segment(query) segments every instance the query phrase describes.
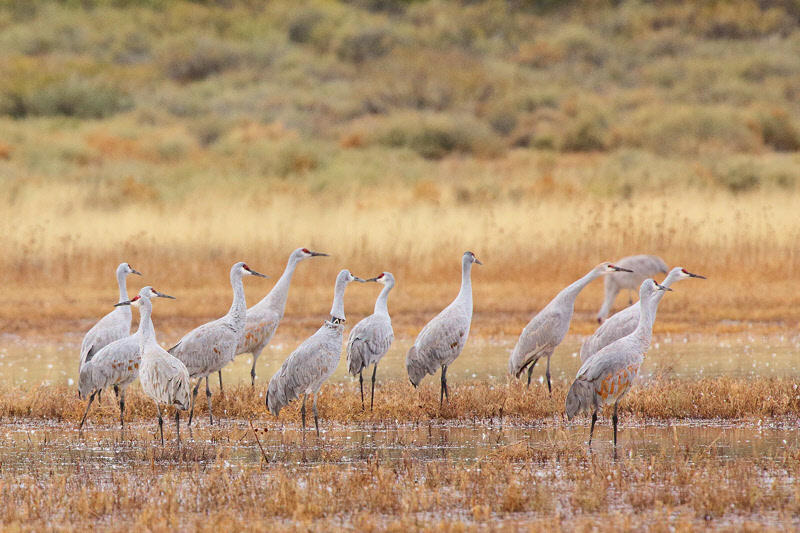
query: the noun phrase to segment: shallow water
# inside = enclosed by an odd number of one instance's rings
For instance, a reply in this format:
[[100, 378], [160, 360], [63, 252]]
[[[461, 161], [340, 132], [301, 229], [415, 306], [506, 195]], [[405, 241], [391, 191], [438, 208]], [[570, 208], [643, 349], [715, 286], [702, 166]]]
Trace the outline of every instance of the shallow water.
[[[795, 338], [737, 335], [712, 338], [690, 335], [673, 336], [663, 335], [654, 338], [640, 375], [645, 378], [652, 373], [665, 372], [677, 377], [696, 377], [725, 375], [742, 376], [800, 376], [800, 367], [795, 362], [800, 349], [800, 340]], [[79, 346], [67, 343], [57, 344], [36, 343], [0, 342], [0, 382], [25, 387], [41, 382], [74, 384], [77, 380]], [[506, 375], [508, 357], [517, 339], [505, 338], [498, 340], [472, 337], [461, 355], [448, 370], [448, 379], [453, 381], [486, 377], [502, 377]], [[581, 338], [571, 335], [556, 351], [551, 360], [551, 372], [553, 379], [570, 380], [580, 367], [579, 353]], [[274, 343], [265, 349], [257, 363], [258, 382], [266, 383], [301, 340], [290, 343]], [[405, 354], [413, 342], [412, 338], [397, 339], [378, 367], [378, 379], [406, 379], [403, 365]], [[227, 383], [249, 382], [252, 357], [246, 354], [240, 356], [223, 370], [223, 377]], [[353, 379], [347, 375], [344, 354], [332, 380]], [[546, 366], [541, 360], [533, 375], [541, 380]], [[366, 381], [372, 376], [364, 375]]]
[[[183, 449], [191, 458], [186, 464], [210, 464], [222, 460], [231, 465], [259, 464], [263, 459], [261, 448], [270, 463], [302, 465], [362, 463], [367, 460], [398, 461], [408, 460], [457, 462], [507, 460], [501, 453], [515, 448], [539, 451], [548, 457], [558, 444], [569, 443], [585, 447], [588, 436], [588, 420], [564, 426], [559, 421], [529, 425], [502, 426], [497, 419], [467, 424], [437, 423], [388, 425], [367, 423], [347, 426], [323, 422], [319, 439], [311, 427], [305, 434], [296, 426], [257, 431], [261, 449], [247, 424], [228, 420], [212, 427], [200, 422], [190, 434], [186, 427], [182, 427]], [[76, 467], [106, 473], [133, 466], [158, 462], [167, 468], [182, 463], [175, 444], [174, 424], [165, 419], [166, 448], [161, 448], [157, 436], [157, 422], [130, 424], [122, 435], [118, 427], [86, 427], [82, 434], [70, 423], [14, 423], [6, 425], [0, 435], [0, 463], [5, 472], [27, 472], [37, 468], [58, 472], [73, 472]], [[722, 461], [755, 458], [778, 458], [788, 451], [796, 454], [800, 441], [796, 428], [778, 424], [765, 427], [689, 421], [673, 425], [626, 426], [623, 419], [620, 430], [618, 452], [625, 457], [682, 456], [691, 462], [702, 456]], [[593, 452], [609, 456], [613, 451], [610, 421], [601, 419], [596, 427]], [[159, 456], [165, 449], [173, 454]]]

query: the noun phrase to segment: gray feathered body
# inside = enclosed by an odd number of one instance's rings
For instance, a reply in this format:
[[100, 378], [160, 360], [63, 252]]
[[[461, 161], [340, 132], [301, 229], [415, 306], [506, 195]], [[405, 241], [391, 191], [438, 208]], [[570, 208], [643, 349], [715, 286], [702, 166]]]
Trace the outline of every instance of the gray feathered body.
[[86, 362], [91, 361], [94, 356], [101, 350], [110, 344], [126, 337], [130, 335], [132, 316], [130, 308], [126, 306], [117, 308], [103, 317], [100, 321], [91, 328], [84, 338], [81, 347], [79, 368], [82, 369]]
[[615, 341], [624, 337], [635, 331], [639, 321], [640, 311], [640, 301], [633, 304], [608, 318], [597, 330], [594, 334], [586, 339], [581, 347], [580, 356], [582, 362], [584, 362], [604, 347]]
[[271, 379], [269, 383], [267, 397], [267, 404], [272, 415], [278, 416], [280, 410], [302, 394], [317, 393], [324, 382], [333, 374], [340, 360], [342, 348], [344, 326], [326, 321], [323, 326], [308, 339], [301, 344], [284, 362], [279, 370]]
[[364, 369], [371, 365], [377, 365], [381, 359], [388, 351], [393, 341], [394, 337], [391, 320], [388, 314], [372, 314], [362, 320], [353, 327], [348, 338], [347, 349], [347, 361], [349, 374], [357, 375]]
[[[585, 410], [602, 411], [603, 406], [616, 403], [627, 394], [638, 374], [642, 362], [651, 342], [653, 324], [655, 320], [657, 306], [663, 294], [653, 280], [649, 279], [642, 283], [640, 291], [640, 317], [635, 331], [624, 337], [617, 340], [606, 346], [584, 362], [568, 392], [565, 404], [568, 419]], [[657, 297], [656, 290], [660, 293]]]
[[466, 343], [470, 330], [473, 307], [470, 293], [470, 299], [461, 301], [457, 300], [452, 303], [424, 327], [417, 337], [413, 346], [409, 351], [406, 358], [406, 368], [410, 379], [413, 385], [417, 386], [426, 375], [433, 375], [441, 366], [450, 366], [460, 354]]
[[98, 351], [92, 359], [86, 362], [80, 371], [79, 380], [79, 392], [81, 398], [86, 399], [95, 391], [109, 388], [116, 385], [121, 393], [134, 381], [138, 378], [140, 363], [140, 331], [121, 339], [117, 340]]
[[244, 331], [245, 317], [238, 320], [231, 320], [228, 316], [200, 326], [186, 335], [178, 344], [168, 351], [185, 365], [192, 379], [205, 377], [220, 370], [232, 360], [241, 337]]
[[508, 366], [510, 374], [517, 377], [530, 365], [535, 363], [538, 359], [551, 356], [557, 346], [561, 343], [568, 332], [574, 308], [574, 298], [571, 302], [560, 294], [552, 301], [527, 324], [522, 333], [510, 356]]
[[143, 390], [157, 403], [174, 406], [182, 410], [188, 410], [191, 402], [191, 393], [190, 376], [186, 366], [159, 346], [150, 345], [143, 351], [140, 370], [140, 379]]

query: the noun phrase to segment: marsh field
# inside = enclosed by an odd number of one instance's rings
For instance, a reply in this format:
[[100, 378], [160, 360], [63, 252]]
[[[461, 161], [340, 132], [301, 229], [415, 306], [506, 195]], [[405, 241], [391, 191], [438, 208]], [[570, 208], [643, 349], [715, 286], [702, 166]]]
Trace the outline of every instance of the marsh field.
[[[791, 0], [670, 1], [256, 1], [0, 0], [0, 476], [0, 522], [3, 530], [520, 531], [790, 531], [800, 529], [800, 332], [800, 4]], [[92, 410], [82, 433], [77, 426], [86, 404], [77, 398], [79, 347], [84, 334], [118, 300], [114, 269], [124, 260], [145, 275], [128, 278], [131, 296], [145, 283], [178, 298], [153, 306], [158, 341], [168, 348], [195, 326], [225, 314], [230, 304], [229, 266], [241, 260], [273, 278], [244, 280], [249, 305], [264, 297], [281, 274], [291, 250], [303, 246], [331, 255], [302, 263], [295, 273], [283, 322], [258, 362], [256, 386], [249, 386], [250, 356], [241, 355], [223, 370], [224, 394], [211, 382], [217, 421], [211, 426], [202, 394], [191, 432], [183, 425], [180, 447], [169, 419], [165, 419], [166, 446], [159, 444], [155, 406], [136, 383], [129, 390], [124, 431], [110, 390]], [[596, 280], [580, 294], [568, 336], [552, 358], [554, 389], [549, 397], [538, 366], [530, 389], [507, 376], [507, 358], [525, 324], [561, 290], [599, 262], [639, 253], [654, 254], [709, 279], [680, 282], [661, 302], [650, 349], [635, 387], [620, 406], [620, 444], [613, 450], [609, 418], [601, 417], [589, 450], [587, 415], [566, 421], [563, 398], [578, 368], [581, 341], [595, 330], [603, 283]], [[336, 273], [343, 267], [366, 279], [390, 270], [398, 281], [388, 300], [396, 340], [379, 367], [374, 411], [362, 411], [357, 384], [341, 363], [319, 398], [321, 436], [301, 431], [297, 401], [274, 419], [264, 405], [266, 384], [280, 363], [328, 317]], [[414, 390], [405, 376], [404, 356], [420, 329], [458, 293], [460, 256], [469, 249], [484, 263], [473, 270], [474, 314], [468, 344], [449, 371], [451, 399], [439, 408], [438, 374]], [[348, 327], [372, 312], [378, 287], [351, 285], [344, 300]], [[628, 303], [621, 293], [614, 311]]]

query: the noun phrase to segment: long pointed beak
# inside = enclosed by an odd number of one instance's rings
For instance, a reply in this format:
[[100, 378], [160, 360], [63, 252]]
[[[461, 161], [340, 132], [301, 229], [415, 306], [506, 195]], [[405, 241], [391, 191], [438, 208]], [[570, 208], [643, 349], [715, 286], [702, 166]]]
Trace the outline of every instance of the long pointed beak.
[[371, 278], [364, 281], [366, 282], [377, 282], [379, 278], [380, 277], [375, 277], [373, 278]]
[[616, 271], [627, 272], [633, 272], [632, 270], [620, 267], [614, 266], [612, 264], [612, 268]]
[[255, 276], [269, 279], [269, 276], [262, 274], [251, 269], [248, 269], [248, 270], [251, 274]]
[[686, 272], [686, 274], [687, 274], [691, 277], [702, 279], [707, 279], [707, 278], [701, 275], [695, 274], [694, 273]]
[[127, 301], [118, 303], [114, 305], [114, 307], [118, 307], [122, 306], [131, 305], [132, 302], [129, 300]]
[[[362, 283], [366, 283], [368, 281], [355, 276], [353, 276], [353, 281], [357, 281]], [[373, 280], [368, 280], [371, 281]]]
[[322, 253], [318, 252], [311, 251], [310, 253], [312, 257], [318, 256], [325, 257], [330, 257], [329, 254]]
[[134, 274], [142, 276], [142, 274], [140, 272], [136, 270], [131, 268], [131, 273]]
[[158, 297], [170, 299], [177, 299], [173, 296], [172, 296], [156, 291], [155, 292]]
[[476, 258], [473, 257], [474, 261], [474, 263], [478, 264], [479, 265], [483, 265], [483, 263]]
[[664, 291], [668, 291], [672, 292], [674, 290], [670, 288], [663, 285], [657, 284], [656, 283], [656, 287], [660, 290]]

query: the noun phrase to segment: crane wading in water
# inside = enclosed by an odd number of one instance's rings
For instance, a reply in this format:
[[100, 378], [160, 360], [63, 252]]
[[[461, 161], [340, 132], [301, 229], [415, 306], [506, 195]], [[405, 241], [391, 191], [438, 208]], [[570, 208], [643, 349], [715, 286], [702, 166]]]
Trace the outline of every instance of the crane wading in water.
[[347, 346], [347, 356], [348, 372], [354, 376], [358, 374], [361, 392], [362, 410], [364, 409], [363, 379], [362, 372], [371, 365], [374, 365], [371, 394], [370, 408], [372, 411], [373, 405], [377, 366], [381, 359], [388, 351], [394, 339], [393, 329], [388, 311], [387, 303], [388, 295], [396, 283], [394, 277], [390, 272], [383, 272], [378, 276], [365, 281], [370, 282], [376, 282], [384, 285], [376, 301], [373, 314], [358, 322], [352, 329], [349, 336]]
[[[80, 371], [79, 380], [79, 398], [84, 399], [90, 399], [79, 426], [80, 430], [83, 425], [95, 396], [102, 390], [112, 386], [118, 391], [121, 427], [124, 427], [124, 414], [126, 391], [127, 387], [138, 378], [140, 363], [140, 341], [143, 328], [141, 320], [137, 331], [133, 334], [107, 345], [95, 354], [95, 356], [84, 364]], [[156, 291], [149, 285], [140, 290], [139, 297], [147, 299], [160, 298], [174, 299], [174, 297]]]
[[481, 265], [473, 253], [469, 251], [462, 256], [462, 278], [460, 291], [455, 300], [426, 325], [421, 331], [406, 356], [406, 369], [411, 382], [416, 388], [426, 375], [433, 375], [441, 366], [440, 408], [446, 395], [449, 398], [446, 376], [447, 369], [461, 353], [468, 338], [473, 311], [473, 304], [471, 278], [471, 270], [473, 263]]
[[[296, 267], [300, 262], [313, 257], [328, 257], [328, 254], [310, 251], [306, 248], [297, 248], [290, 256], [285, 271], [270, 292], [259, 302], [247, 310], [247, 318], [245, 332], [236, 349], [236, 354], [251, 353], [253, 357], [251, 373], [251, 385], [255, 386], [256, 372], [256, 363], [263, 349], [268, 345], [284, 315], [289, 287]], [[220, 390], [222, 390], [222, 375], [219, 371]]]
[[233, 302], [228, 312], [224, 317], [200, 326], [185, 335], [169, 352], [185, 364], [191, 378], [198, 379], [193, 391], [188, 425], [191, 425], [196, 398], [202, 380], [206, 378], [206, 393], [209, 411], [210, 423], [213, 424], [213, 418], [210, 388], [208, 382], [209, 375], [220, 370], [234, 358], [236, 349], [245, 329], [247, 311], [242, 278], [248, 276], [268, 277], [250, 269], [243, 261], [233, 265], [230, 272], [230, 280], [234, 295]]
[[[596, 332], [585, 340], [581, 348], [580, 355], [582, 363], [604, 347], [619, 339], [628, 335], [634, 331], [638, 325], [640, 314], [640, 301], [613, 315], [600, 326]], [[668, 288], [675, 282], [692, 278], [707, 279], [703, 276], [691, 273], [680, 267], [672, 269], [661, 285]], [[663, 292], [657, 296], [660, 298]]]
[[598, 352], [583, 364], [568, 392], [565, 403], [568, 420], [583, 411], [592, 409], [592, 417], [589, 440], [590, 446], [598, 412], [606, 405], [614, 403], [614, 412], [612, 417], [615, 449], [617, 444], [618, 406], [621, 399], [626, 395], [637, 376], [645, 354], [649, 348], [658, 304], [665, 291], [672, 291], [672, 289], [656, 283], [651, 278], [643, 282], [640, 291], [641, 312], [637, 327], [634, 332], [610, 344]]
[[584, 287], [597, 278], [615, 272], [629, 272], [631, 271], [608, 262], [604, 262], [595, 267], [587, 274], [563, 290], [527, 324], [510, 356], [508, 365], [509, 373], [517, 378], [528, 368], [528, 387], [530, 387], [531, 377], [536, 362], [543, 357], [547, 358], [546, 378], [549, 392], [552, 393], [550, 373], [550, 359], [556, 347], [561, 343], [568, 332], [574, 309], [575, 300]]
[[[121, 307], [113, 310], [105, 316], [87, 332], [82, 343], [80, 354], [79, 370], [100, 350], [107, 345], [115, 341], [130, 336], [132, 314], [129, 307]], [[141, 275], [141, 273], [132, 268], [128, 263], [122, 263], [117, 267], [116, 274], [119, 290], [119, 302], [129, 301], [127, 290], [126, 279], [129, 274]]]
[[322, 384], [329, 379], [338, 365], [341, 355], [345, 317], [344, 308], [344, 295], [347, 285], [354, 281], [365, 283], [363, 279], [354, 276], [347, 270], [341, 270], [337, 276], [333, 303], [329, 319], [325, 321], [321, 328], [294, 350], [270, 380], [266, 398], [266, 405], [270, 412], [277, 417], [283, 407], [303, 394], [301, 414], [303, 432], [305, 436], [305, 405], [308, 394], [313, 394], [313, 410], [316, 432], [319, 437], [317, 396]]
[[162, 404], [168, 406], [176, 406], [176, 411], [175, 415], [177, 440], [180, 444], [180, 410], [188, 410], [190, 402], [190, 380], [188, 370], [184, 364], [161, 347], [157, 342], [151, 317], [152, 311], [152, 304], [149, 298], [137, 296], [130, 301], [122, 302], [116, 306], [133, 306], [138, 308], [140, 312], [140, 332], [139, 341], [141, 361], [140, 370], [140, 381], [143, 389], [156, 403], [158, 412], [159, 428], [162, 446], [164, 442], [163, 431], [163, 420], [161, 408]]
[[637, 291], [644, 280], [669, 271], [665, 261], [658, 256], [650, 255], [636, 255], [623, 258], [613, 264], [628, 270], [623, 273], [612, 274], [604, 279], [605, 289], [605, 299], [597, 316], [597, 320], [601, 325], [608, 316], [616, 298], [621, 289], [629, 290], [629, 305], [633, 305], [632, 292]]

